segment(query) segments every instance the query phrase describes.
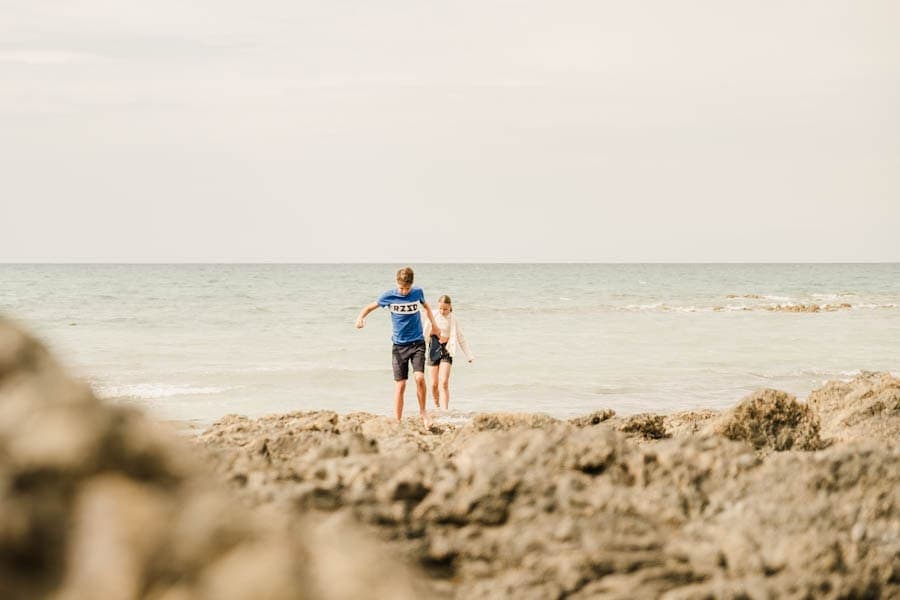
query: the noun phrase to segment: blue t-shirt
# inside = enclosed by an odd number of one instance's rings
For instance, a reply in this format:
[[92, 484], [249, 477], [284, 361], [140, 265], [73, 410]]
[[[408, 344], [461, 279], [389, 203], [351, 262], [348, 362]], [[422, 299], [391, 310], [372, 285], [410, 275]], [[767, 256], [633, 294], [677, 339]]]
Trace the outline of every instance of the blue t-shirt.
[[378, 301], [379, 307], [386, 307], [390, 310], [393, 330], [392, 335], [393, 344], [407, 344], [417, 341], [424, 340], [420, 311], [421, 303], [426, 302], [422, 288], [412, 287], [409, 293], [405, 296], [401, 296], [396, 288], [382, 294]]

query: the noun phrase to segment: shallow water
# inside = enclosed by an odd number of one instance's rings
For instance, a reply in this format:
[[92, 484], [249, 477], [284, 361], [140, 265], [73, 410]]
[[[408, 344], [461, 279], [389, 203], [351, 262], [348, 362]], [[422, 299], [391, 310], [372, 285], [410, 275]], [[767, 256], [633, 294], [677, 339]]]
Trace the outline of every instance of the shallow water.
[[[828, 379], [846, 379], [861, 370], [900, 371], [900, 264], [627, 264], [415, 264], [416, 280], [432, 303], [444, 292], [454, 299], [455, 313], [477, 358], [474, 364], [456, 363], [451, 380], [453, 419], [477, 411], [529, 411], [566, 417], [608, 406], [621, 413], [727, 407], [752, 390], [772, 386], [802, 396]], [[42, 338], [78, 375], [90, 381], [98, 393], [115, 401], [138, 404], [165, 418], [208, 423], [229, 412], [253, 415], [309, 409], [392, 413], [389, 316], [381, 310], [371, 314], [363, 331], [352, 326], [361, 307], [392, 286], [397, 265], [354, 264], [346, 265], [0, 265], [0, 314], [19, 320]], [[821, 312], [788, 312], [772, 309], [816, 303]], [[407, 389], [407, 412], [415, 406], [413, 390]]]

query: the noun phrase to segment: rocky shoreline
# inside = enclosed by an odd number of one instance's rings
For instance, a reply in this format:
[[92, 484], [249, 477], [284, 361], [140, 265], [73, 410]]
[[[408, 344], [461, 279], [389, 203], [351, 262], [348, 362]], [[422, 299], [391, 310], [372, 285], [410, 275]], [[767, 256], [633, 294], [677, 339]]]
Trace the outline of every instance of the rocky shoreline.
[[398, 424], [389, 418], [360, 413], [306, 412], [251, 419], [230, 414], [197, 436], [179, 435], [135, 411], [99, 401], [86, 386], [70, 379], [40, 344], [19, 329], [0, 320], [0, 597], [117, 598], [498, 598], [831, 598], [900, 596], [900, 379], [885, 373], [865, 373], [848, 382], [830, 382], [801, 402], [777, 390], [761, 390], [727, 410], [619, 417], [607, 409], [566, 421], [535, 414], [479, 414], [463, 425], [439, 424], [426, 431], [414, 418]]
[[426, 432], [412, 420], [399, 426], [385, 417], [317, 412], [273, 416], [254, 420], [232, 415], [221, 420], [198, 438], [223, 480], [251, 506], [277, 505], [296, 513], [348, 513], [423, 571], [435, 592], [458, 598], [637, 597], [849, 597], [900, 592], [900, 513], [896, 504], [900, 478], [900, 380], [885, 374], [863, 374], [850, 383], [832, 382], [802, 403], [785, 393], [768, 389], [748, 397], [730, 411], [618, 417], [606, 410], [567, 421], [531, 414], [480, 414], [461, 427], [437, 426]]

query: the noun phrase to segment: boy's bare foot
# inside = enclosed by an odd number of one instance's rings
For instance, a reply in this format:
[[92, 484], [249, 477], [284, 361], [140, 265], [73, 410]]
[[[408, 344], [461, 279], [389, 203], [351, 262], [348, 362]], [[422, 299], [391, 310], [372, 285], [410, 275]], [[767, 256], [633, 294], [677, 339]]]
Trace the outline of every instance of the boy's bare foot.
[[432, 421], [427, 413], [422, 413], [421, 415], [424, 427], [427, 429], [430, 429], [432, 425]]

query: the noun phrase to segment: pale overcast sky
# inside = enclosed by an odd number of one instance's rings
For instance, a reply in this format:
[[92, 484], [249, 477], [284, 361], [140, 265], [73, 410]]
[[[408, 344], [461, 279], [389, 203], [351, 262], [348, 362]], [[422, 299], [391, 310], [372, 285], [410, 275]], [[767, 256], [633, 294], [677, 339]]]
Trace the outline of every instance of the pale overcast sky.
[[467, 260], [688, 261], [899, 261], [900, 241], [900, 1], [582, 1], [216, 0], [0, 0], [0, 261], [384, 261]]

